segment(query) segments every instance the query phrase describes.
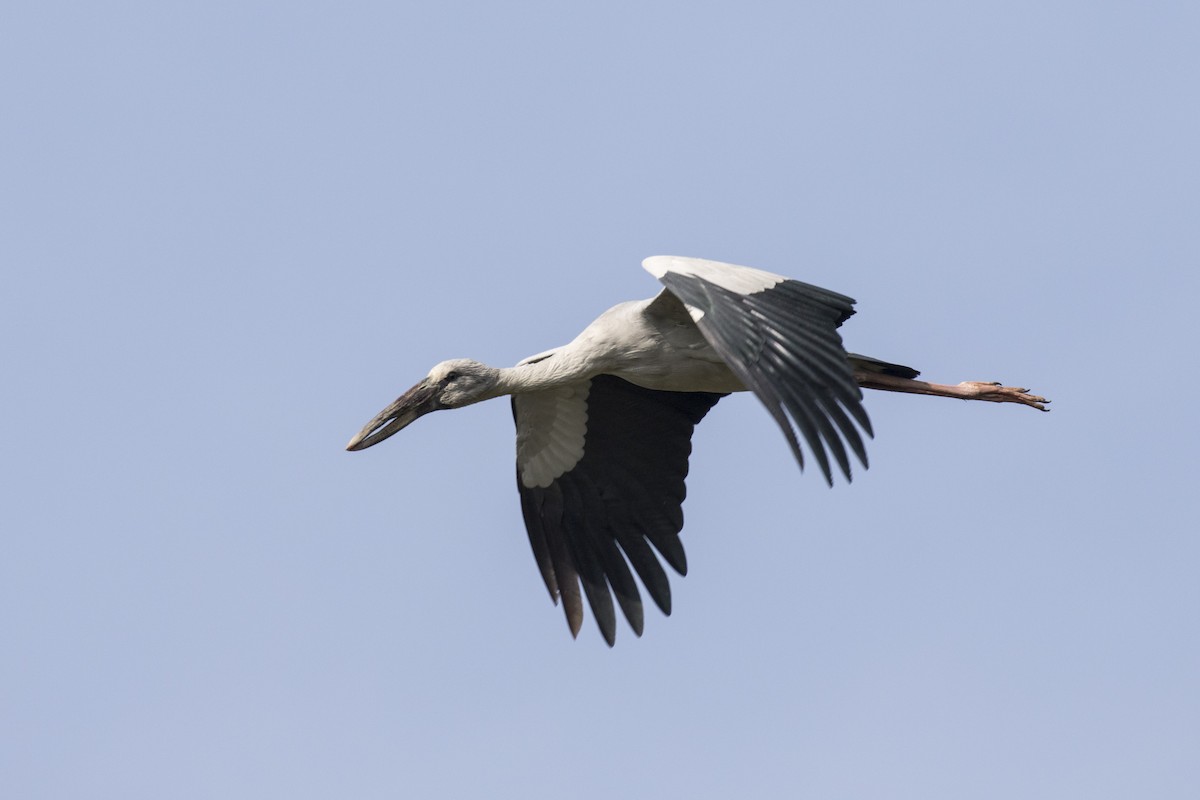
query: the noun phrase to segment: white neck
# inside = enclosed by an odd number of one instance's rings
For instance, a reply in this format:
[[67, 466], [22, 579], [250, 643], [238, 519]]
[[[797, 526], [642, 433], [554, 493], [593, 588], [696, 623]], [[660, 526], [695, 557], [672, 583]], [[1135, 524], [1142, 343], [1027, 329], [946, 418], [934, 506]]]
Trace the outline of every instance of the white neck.
[[514, 367], [497, 369], [498, 379], [494, 391], [496, 396], [540, 391], [584, 380], [593, 376], [597, 372], [585, 359], [573, 358], [567, 349], [563, 348], [543, 360]]

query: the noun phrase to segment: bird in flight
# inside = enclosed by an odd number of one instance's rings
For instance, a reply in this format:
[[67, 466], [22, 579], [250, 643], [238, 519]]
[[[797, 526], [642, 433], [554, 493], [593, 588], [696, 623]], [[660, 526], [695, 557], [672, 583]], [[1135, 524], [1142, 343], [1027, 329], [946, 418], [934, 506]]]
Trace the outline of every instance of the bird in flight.
[[663, 614], [671, 614], [671, 593], [662, 561], [683, 576], [688, 568], [679, 535], [693, 428], [723, 396], [736, 391], [753, 391], [778, 424], [802, 470], [806, 451], [831, 486], [835, 469], [851, 480], [851, 454], [867, 468], [863, 435], [873, 436], [860, 388], [1027, 405], [1046, 412], [1047, 399], [990, 381], [940, 385], [917, 380], [918, 370], [845, 351], [837, 328], [854, 313], [852, 298], [759, 269], [694, 258], [656, 255], [642, 265], [666, 287], [653, 299], [621, 303], [600, 316], [568, 344], [527, 358], [511, 368], [496, 368], [468, 359], [444, 361], [368, 423], [346, 446], [353, 452], [378, 444], [429, 412], [460, 407], [504, 395], [510, 396], [516, 428], [516, 477], [524, 521], [537, 565], [553, 601], [561, 600], [572, 636], [579, 634], [585, 597], [608, 645], [614, 645], [617, 626], [613, 595], [634, 633], [643, 634], [643, 607], [634, 572]]

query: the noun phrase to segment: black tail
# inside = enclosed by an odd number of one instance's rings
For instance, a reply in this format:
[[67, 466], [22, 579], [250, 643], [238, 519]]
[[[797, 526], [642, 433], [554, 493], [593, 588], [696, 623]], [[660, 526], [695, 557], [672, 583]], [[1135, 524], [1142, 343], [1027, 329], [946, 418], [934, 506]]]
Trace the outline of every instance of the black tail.
[[909, 379], [915, 378], [921, 373], [912, 368], [848, 352], [848, 357], [854, 369], [872, 373], [876, 373]]

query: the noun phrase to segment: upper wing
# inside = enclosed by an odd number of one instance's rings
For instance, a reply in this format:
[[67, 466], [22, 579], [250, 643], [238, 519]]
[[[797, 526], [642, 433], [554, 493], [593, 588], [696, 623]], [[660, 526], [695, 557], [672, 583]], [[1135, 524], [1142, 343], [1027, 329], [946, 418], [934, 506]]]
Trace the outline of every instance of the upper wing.
[[543, 579], [555, 602], [560, 595], [572, 634], [577, 635], [583, 616], [580, 582], [607, 643], [614, 644], [616, 623], [611, 591], [615, 593], [626, 618], [637, 635], [643, 632], [643, 609], [630, 564], [662, 612], [670, 614], [671, 602], [668, 578], [650, 545], [680, 574], [686, 574], [686, 558], [679, 537], [692, 430], [722, 395], [709, 393], [667, 392], [641, 388], [614, 376], [600, 375], [588, 381], [540, 392], [513, 395], [512, 402], [517, 432], [517, 483], [529, 539]]
[[866, 468], [866, 450], [854, 422], [869, 436], [873, 433], [852, 368], [836, 328], [854, 313], [852, 298], [757, 269], [692, 258], [660, 256], [646, 259], [642, 265], [655, 276], [681, 301], [703, 335], [735, 374], [759, 397], [783, 430], [801, 467], [805, 463], [792, 423], [798, 428], [831, 486], [832, 476], [828, 449], [847, 479], [851, 478], [847, 444]]

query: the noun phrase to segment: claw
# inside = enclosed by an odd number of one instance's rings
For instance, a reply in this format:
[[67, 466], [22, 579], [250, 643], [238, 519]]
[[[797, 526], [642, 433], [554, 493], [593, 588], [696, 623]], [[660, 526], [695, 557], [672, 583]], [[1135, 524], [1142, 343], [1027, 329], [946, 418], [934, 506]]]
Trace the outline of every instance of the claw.
[[958, 388], [963, 392], [961, 396], [965, 399], [976, 399], [997, 402], [1009, 402], [1023, 404], [1044, 411], [1048, 411], [1044, 404], [1051, 402], [1042, 397], [1029, 394], [1027, 388], [1013, 387], [1008, 387], [998, 382], [962, 382]]

